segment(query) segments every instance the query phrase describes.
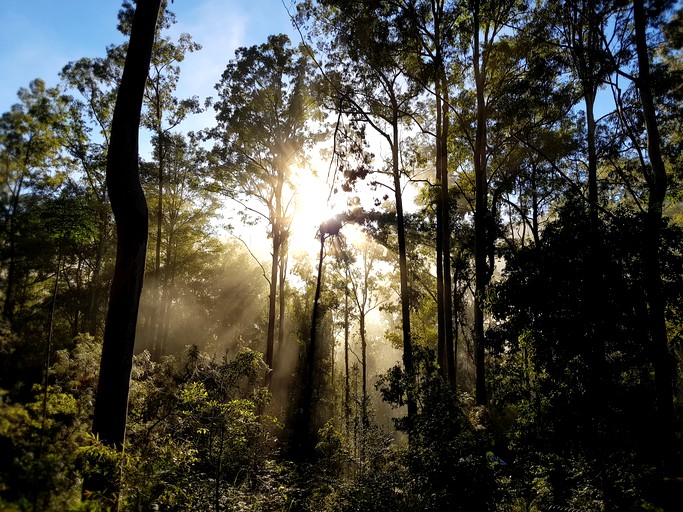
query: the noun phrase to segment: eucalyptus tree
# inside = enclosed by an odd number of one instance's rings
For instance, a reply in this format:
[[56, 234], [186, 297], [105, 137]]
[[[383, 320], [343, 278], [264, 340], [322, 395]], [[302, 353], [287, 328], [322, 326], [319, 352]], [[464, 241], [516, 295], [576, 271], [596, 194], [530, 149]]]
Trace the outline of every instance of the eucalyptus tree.
[[676, 363], [670, 351], [667, 321], [667, 301], [664, 282], [665, 265], [662, 259], [665, 252], [663, 234], [665, 228], [664, 213], [672, 174], [669, 169], [674, 169], [678, 154], [667, 154], [665, 125], [672, 109], [680, 120], [681, 104], [680, 96], [676, 91], [677, 85], [669, 85], [666, 75], [673, 70], [675, 76], [675, 66], [663, 59], [659, 59], [651, 49], [665, 46], [664, 35], [662, 29], [668, 19], [670, 28], [680, 22], [681, 9], [670, 15], [675, 2], [658, 2], [648, 6], [641, 0], [635, 0], [628, 9], [623, 9], [614, 24], [617, 44], [616, 49], [604, 38], [605, 51], [610, 51], [615, 73], [630, 84], [632, 103], [631, 109], [623, 100], [620, 87], [613, 85], [621, 127], [632, 141], [643, 182], [643, 201], [646, 205], [642, 238], [643, 280], [647, 301], [649, 341], [655, 380], [655, 396], [658, 419], [657, 440], [659, 470], [671, 472], [675, 465], [671, 448], [675, 446], [674, 391], [673, 385]]
[[362, 392], [361, 403], [361, 421], [366, 430], [369, 426], [369, 420], [368, 405], [369, 401], [368, 388], [368, 345], [367, 318], [370, 313], [380, 307], [385, 301], [382, 292], [385, 288], [384, 275], [379, 269], [379, 264], [384, 256], [384, 249], [368, 240], [357, 248], [349, 247], [342, 254], [345, 278], [347, 283], [345, 287], [353, 304], [358, 322], [358, 334], [361, 346], [361, 357], [360, 355]]
[[304, 157], [306, 146], [314, 141], [316, 129], [310, 122], [316, 116], [317, 106], [312, 97], [310, 79], [313, 74], [309, 56], [303, 48], [292, 48], [288, 36], [282, 34], [270, 36], [265, 44], [236, 49], [236, 58], [229, 63], [217, 87], [219, 97], [214, 106], [217, 113], [217, 126], [209, 133], [217, 143], [214, 150], [220, 171], [217, 180], [226, 194], [243, 206], [243, 210], [268, 224], [272, 241], [272, 253], [268, 325], [265, 356], [266, 363], [272, 370], [276, 319], [278, 275], [281, 263], [285, 257], [286, 245], [292, 212], [293, 187], [291, 181], [292, 168]]
[[421, 122], [422, 129], [435, 137], [435, 181], [438, 191], [434, 198], [436, 209], [436, 272], [438, 319], [438, 359], [442, 376], [454, 385], [456, 380], [453, 318], [450, 245], [451, 241], [451, 231], [449, 211], [449, 138], [451, 131], [452, 107], [450, 103], [450, 90], [455, 88], [462, 79], [459, 67], [454, 65], [457, 54], [457, 20], [461, 16], [462, 6], [457, 2], [445, 0], [401, 1], [394, 2], [399, 10], [395, 26], [401, 35], [405, 47], [403, 65], [411, 79], [424, 88], [425, 92], [434, 98], [433, 111], [433, 128]]
[[[143, 187], [147, 192], [147, 197], [163, 203], [161, 254], [163, 258], [162, 270], [158, 284], [162, 290], [161, 301], [146, 305], [157, 311], [154, 315], [143, 315], [147, 326], [157, 331], [157, 337], [145, 340], [151, 344], [152, 354], [155, 359], [166, 354], [171, 335], [181, 327], [179, 320], [184, 317], [183, 306], [191, 308], [194, 291], [191, 284], [196, 273], [201, 274], [203, 266], [213, 267], [220, 244], [210, 223], [217, 217], [218, 201], [215, 193], [206, 186], [207, 171], [205, 150], [198, 144], [194, 133], [187, 137], [177, 134], [168, 134], [163, 142], [167, 147], [163, 151], [165, 155], [163, 195], [160, 199], [157, 194], [157, 162], [144, 162], [141, 168]], [[186, 343], [180, 342], [180, 348]]]
[[[93, 431], [102, 442], [119, 450], [123, 450], [138, 309], [144, 274], [148, 212], [139, 178], [138, 157], [138, 135], [144, 91], [150, 63], [157, 20], [161, 6], [161, 0], [138, 1], [135, 10], [128, 49], [115, 105], [107, 157], [106, 183], [117, 227], [117, 254], [105, 328], [93, 424]], [[102, 481], [85, 482], [99, 490], [108, 483], [118, 488], [117, 482], [105, 482], [106, 476], [101, 474]]]
[[[393, 192], [400, 276], [401, 318], [403, 346], [403, 362], [409, 383], [413, 381], [414, 371], [410, 322], [410, 295], [408, 279], [407, 248], [403, 201], [404, 173], [401, 160], [402, 130], [411, 118], [413, 104], [420, 91], [408, 78], [401, 64], [403, 52], [402, 41], [395, 29], [394, 23], [400, 12], [393, 4], [380, 2], [372, 3], [358, 2], [322, 1], [315, 5], [309, 2], [300, 6], [299, 12], [302, 19], [314, 21], [312, 31], [322, 31], [323, 36], [318, 41], [322, 53], [327, 56], [326, 62], [321, 63], [328, 92], [329, 106], [343, 118], [347, 118], [356, 123], [370, 126], [383, 142], [389, 145], [390, 154], [385, 158], [385, 167], [380, 172], [386, 175], [389, 182], [386, 186]], [[408, 384], [407, 395], [408, 416], [413, 416], [417, 411], [412, 384]]]
[[[489, 1], [473, 0], [467, 4], [466, 13], [459, 19], [458, 28], [462, 64], [468, 74], [465, 83], [470, 85], [459, 93], [456, 103], [459, 109], [456, 130], [460, 131], [462, 139], [470, 154], [471, 164], [465, 167], [471, 169], [470, 182], [466, 187], [475, 195], [470, 207], [473, 209], [475, 277], [473, 308], [473, 324], [476, 404], [483, 405], [487, 403], [485, 376], [485, 336], [484, 327], [487, 290], [495, 268], [495, 247], [498, 194], [491, 191], [491, 183], [494, 173], [502, 173], [514, 167], [508, 160], [510, 139], [500, 123], [494, 121], [497, 106], [505, 96], [505, 87], [519, 79], [521, 65], [512, 56], [511, 35], [506, 28], [520, 18], [525, 6], [514, 1]], [[493, 167], [494, 158], [499, 162]]]
[[[167, 292], [162, 285], [162, 246], [164, 215], [164, 193], [167, 170], [166, 140], [172, 132], [187, 116], [200, 110], [199, 102], [196, 97], [180, 100], [174, 94], [180, 75], [180, 64], [184, 59], [185, 55], [201, 49], [200, 45], [194, 42], [189, 34], [183, 33], [176, 42], [163, 35], [163, 30], [167, 30], [175, 21], [174, 16], [166, 8], [158, 25], [158, 30], [153, 50], [149, 76], [145, 93], [143, 124], [154, 133], [155, 139], [154, 149], [157, 167], [156, 224], [154, 268], [154, 284], [158, 309], [162, 310], [166, 308], [163, 297]], [[154, 331], [154, 354], [156, 358], [164, 355], [163, 328], [163, 320], [158, 315]]]
[[18, 239], [26, 229], [21, 224], [21, 219], [26, 210], [28, 199], [43, 190], [47, 191], [59, 183], [58, 163], [62, 140], [60, 125], [65, 123], [66, 101], [57, 88], [48, 88], [42, 80], [36, 79], [26, 88], [21, 88], [18, 93], [20, 101], [0, 117], [0, 227], [4, 245], [2, 260], [5, 275], [3, 317], [13, 323], [17, 298], [19, 274], [20, 250], [17, 245]]
[[575, 79], [578, 99], [582, 101], [585, 131], [582, 135], [582, 159], [583, 177], [579, 183], [581, 187], [587, 189], [587, 205], [592, 236], [586, 238], [589, 245], [588, 261], [584, 268], [586, 283], [582, 305], [587, 328], [585, 337], [580, 341], [584, 347], [584, 355], [590, 367], [589, 384], [591, 391], [586, 397], [588, 406], [592, 409], [596, 423], [602, 426], [595, 429], [596, 435], [602, 428], [605, 397], [606, 353], [606, 326], [599, 312], [604, 288], [601, 284], [603, 279], [607, 253], [602, 246], [599, 235], [601, 220], [599, 214], [602, 207], [598, 169], [604, 158], [604, 149], [599, 138], [599, 121], [596, 117], [598, 93], [606, 84], [614, 70], [606, 45], [606, 35], [617, 11], [623, 7], [623, 3], [598, 0], [582, 0], [574, 3], [558, 0], [542, 4], [538, 12], [543, 17], [550, 43], [563, 49], [565, 70]]
[[79, 94], [69, 97], [68, 121], [69, 129], [64, 142], [65, 151], [72, 161], [74, 171], [69, 178], [72, 185], [82, 191], [89, 205], [89, 210], [97, 218], [95, 234], [86, 264], [89, 274], [86, 285], [87, 303], [84, 307], [86, 330], [93, 336], [102, 330], [105, 298], [109, 280], [106, 268], [111, 261], [114, 242], [112, 211], [108, 203], [105, 177], [106, 169], [106, 156], [118, 81], [117, 73], [120, 69], [120, 63], [111, 58], [83, 58], [66, 65], [59, 74], [66, 88]]

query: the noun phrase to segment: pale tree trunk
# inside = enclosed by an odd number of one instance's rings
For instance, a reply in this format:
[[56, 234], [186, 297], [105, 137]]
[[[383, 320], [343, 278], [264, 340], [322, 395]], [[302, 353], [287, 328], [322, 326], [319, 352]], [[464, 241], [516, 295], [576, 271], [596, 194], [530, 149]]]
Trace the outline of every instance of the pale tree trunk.
[[273, 247], [271, 267], [270, 288], [268, 318], [267, 336], [266, 345], [265, 362], [269, 369], [266, 374], [265, 381], [265, 385], [269, 388], [272, 380], [273, 366], [273, 356], [275, 329], [278, 280], [278, 271], [280, 255], [280, 226], [278, 221], [273, 224]]
[[450, 215], [450, 206], [448, 168], [448, 157], [449, 113], [447, 83], [445, 77], [441, 77], [443, 86], [441, 89], [444, 99], [442, 106], [443, 111], [442, 118], [442, 129], [441, 133], [442, 139], [440, 161], [440, 168], [441, 194], [440, 200], [443, 213], [443, 220], [442, 241], [443, 255], [444, 321], [447, 375], [450, 385], [456, 387], [455, 356], [453, 313], [451, 272]]
[[350, 405], [350, 394], [349, 371], [349, 341], [350, 337], [349, 314], [349, 295], [348, 284], [345, 288], [344, 322], [344, 351], [345, 373], [345, 384], [344, 407], [344, 411], [346, 431], [347, 436], [350, 432], [350, 414], [351, 410]]
[[278, 355], [280, 356], [284, 345], [286, 320], [286, 276], [288, 260], [287, 249], [287, 235], [285, 235], [282, 244], [279, 267], [279, 292], [278, 296], [279, 302], [278, 331], [278, 340], [277, 347]]

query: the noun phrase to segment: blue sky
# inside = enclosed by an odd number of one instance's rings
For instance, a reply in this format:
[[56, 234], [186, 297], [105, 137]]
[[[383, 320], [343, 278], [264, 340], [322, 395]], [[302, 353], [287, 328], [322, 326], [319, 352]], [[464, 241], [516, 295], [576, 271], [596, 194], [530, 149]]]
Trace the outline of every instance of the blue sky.
[[[16, 92], [21, 87], [26, 87], [34, 78], [43, 78], [49, 87], [58, 84], [58, 73], [65, 64], [78, 58], [104, 56], [106, 46], [123, 42], [123, 36], [116, 31], [117, 15], [122, 0], [0, 0], [2, 19], [0, 23], [0, 113], [5, 112], [17, 101]], [[296, 44], [298, 36], [292, 28], [283, 0], [176, 0], [170, 7], [176, 14], [178, 22], [172, 30], [172, 34], [189, 33], [204, 47], [201, 51], [188, 57], [183, 64], [181, 80], [178, 90], [178, 97], [197, 95], [202, 99], [213, 94], [213, 89], [228, 61], [233, 58], [236, 47], [264, 43], [269, 34], [287, 32]], [[201, 128], [195, 120], [187, 129]], [[290, 6], [291, 0], [284, 0], [285, 5]]]

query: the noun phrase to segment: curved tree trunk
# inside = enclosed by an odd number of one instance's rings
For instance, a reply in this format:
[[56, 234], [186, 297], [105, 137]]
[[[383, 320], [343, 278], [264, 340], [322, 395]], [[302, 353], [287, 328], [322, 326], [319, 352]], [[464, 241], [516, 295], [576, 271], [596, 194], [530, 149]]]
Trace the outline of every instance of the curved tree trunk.
[[121, 450], [124, 445], [129, 388], [138, 311], [144, 273], [147, 240], [148, 210], [139, 179], [138, 154], [138, 137], [143, 96], [151, 56], [156, 24], [162, 0], [138, 0], [133, 20], [129, 46], [113, 118], [106, 173], [107, 187], [117, 226], [117, 254], [104, 335], [103, 349], [94, 414], [93, 431], [103, 443]]

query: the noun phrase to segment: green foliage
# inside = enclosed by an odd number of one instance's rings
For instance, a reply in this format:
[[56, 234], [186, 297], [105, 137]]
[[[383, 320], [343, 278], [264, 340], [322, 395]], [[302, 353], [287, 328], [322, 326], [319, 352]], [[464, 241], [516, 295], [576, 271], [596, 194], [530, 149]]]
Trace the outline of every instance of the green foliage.
[[279, 468], [272, 458], [272, 451], [278, 426], [274, 419], [262, 413], [268, 402], [268, 394], [255, 383], [263, 378], [265, 366], [259, 353], [246, 349], [231, 359], [225, 356], [218, 362], [192, 349], [181, 361], [169, 356], [159, 363], [151, 362], [148, 352], [137, 356], [133, 372], [127, 454], [124, 470], [124, 499], [132, 510], [147, 510], [154, 502], [168, 510], [223, 510], [236, 500], [254, 507], [283, 506], [287, 498], [281, 488]]
[[[494, 502], [494, 474], [487, 458], [488, 440], [478, 411], [457, 395], [449, 385], [439, 376], [433, 351], [417, 346], [415, 354], [418, 370], [415, 395], [420, 409], [414, 418], [400, 418], [396, 420], [397, 428], [406, 432], [409, 443], [400, 460], [405, 466], [403, 471], [408, 479], [402, 487], [407, 510], [488, 510]], [[406, 381], [404, 371], [399, 367], [394, 367], [378, 381], [378, 385], [384, 399], [398, 407], [404, 403]]]
[[[585, 239], [589, 231], [586, 211], [570, 200], [543, 233], [539, 244], [507, 255], [506, 279], [496, 286], [492, 308], [500, 323], [489, 331], [491, 346], [497, 355], [490, 374], [494, 399], [501, 424], [509, 426], [505, 434], [510, 452], [506, 456], [512, 463], [511, 491], [514, 498], [532, 508], [567, 506], [578, 508], [601, 508], [607, 503], [615, 510], [634, 510], [655, 498], [650, 492], [656, 461], [653, 457], [654, 424], [639, 419], [656, 413], [649, 395], [654, 387], [651, 359], [647, 351], [646, 315], [641, 248], [633, 234], [643, 230], [643, 218], [618, 209], [601, 225], [602, 254], [599, 289], [601, 309], [595, 323], [589, 324], [582, 304], [587, 285], [585, 265], [589, 264]], [[680, 253], [674, 248], [680, 245], [680, 232], [668, 229], [664, 246], [665, 267], [681, 268]], [[599, 336], [605, 347], [603, 370], [599, 381], [587, 377], [594, 360], [593, 349]], [[679, 304], [680, 272], [667, 274], [668, 303], [675, 307]]]

